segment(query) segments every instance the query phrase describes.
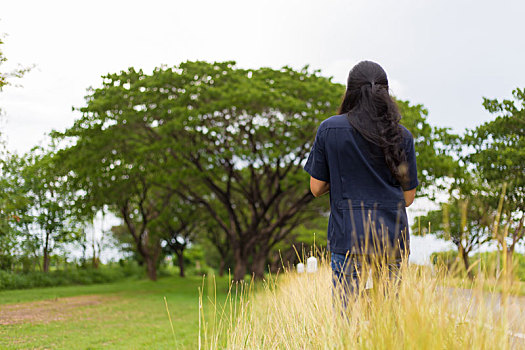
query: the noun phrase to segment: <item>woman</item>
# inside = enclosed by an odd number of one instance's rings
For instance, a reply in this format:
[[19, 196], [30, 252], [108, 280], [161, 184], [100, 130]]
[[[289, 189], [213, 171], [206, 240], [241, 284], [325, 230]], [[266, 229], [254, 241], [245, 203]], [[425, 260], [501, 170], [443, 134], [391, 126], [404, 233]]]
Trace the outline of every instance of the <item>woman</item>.
[[319, 126], [313, 147], [304, 168], [311, 176], [310, 185], [313, 195], [317, 197], [329, 192], [331, 210], [328, 228], [328, 248], [331, 253], [331, 264], [335, 286], [342, 285], [345, 294], [354, 293], [364, 286], [369, 265], [377, 271], [395, 275], [399, 268], [403, 257], [408, 256], [409, 250], [408, 224], [405, 208], [412, 204], [418, 182], [413, 137], [407, 129], [399, 124], [401, 118], [396, 103], [389, 94], [387, 75], [379, 64], [368, 61], [362, 61], [352, 68], [349, 74], [346, 91], [338, 115], [328, 118]]

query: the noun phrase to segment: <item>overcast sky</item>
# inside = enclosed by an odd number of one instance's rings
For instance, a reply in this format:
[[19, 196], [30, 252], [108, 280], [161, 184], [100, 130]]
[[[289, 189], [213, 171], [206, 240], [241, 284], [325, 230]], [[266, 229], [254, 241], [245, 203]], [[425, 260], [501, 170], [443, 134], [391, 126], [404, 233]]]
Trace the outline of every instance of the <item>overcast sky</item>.
[[[0, 95], [0, 106], [5, 114], [1, 131], [11, 151], [24, 152], [44, 139], [44, 135], [53, 129], [61, 130], [71, 125], [78, 114], [71, 108], [83, 106], [87, 87], [101, 85], [101, 75], [122, 70], [132, 66], [149, 71], [160, 64], [175, 65], [186, 60], [236, 60], [239, 66], [255, 68], [263, 66], [278, 68], [284, 65], [300, 68], [307, 64], [344, 84], [350, 67], [365, 58], [380, 63], [388, 73], [391, 88], [398, 97], [428, 107], [430, 122], [434, 125], [452, 127], [457, 133], [494, 118], [481, 107], [482, 97], [507, 98], [515, 87], [525, 87], [525, 46], [523, 42], [523, 18], [525, 14], [525, 1], [400, 0], [286, 1], [198, 1], [43, 1], [3, 0], [0, 4], [0, 33], [6, 33], [4, 52], [9, 60], [3, 67], [4, 71], [18, 63], [25, 65], [35, 64], [36, 68], [20, 81], [22, 88], [7, 87]], [[425, 261], [432, 250], [445, 249], [451, 245], [429, 238], [413, 238], [412, 259]], [[420, 199], [411, 210], [412, 216], [433, 204]]]
[[35, 64], [36, 68], [20, 81], [22, 88], [7, 87], [0, 95], [0, 104], [6, 115], [3, 130], [11, 150], [26, 151], [36, 144], [52, 129], [65, 129], [79, 115], [71, 109], [83, 105], [87, 87], [101, 85], [101, 75], [134, 66], [149, 70], [161, 64], [174, 65], [186, 60], [236, 60], [239, 66], [256, 68], [262, 66], [278, 67], [289, 65], [299, 68], [307, 64], [340, 82], [345, 82], [349, 69], [360, 60], [369, 59], [379, 62], [388, 73], [393, 91], [400, 98], [423, 104], [429, 109], [431, 124], [452, 127], [457, 133], [492, 118], [481, 106], [482, 96], [502, 98], [510, 96], [513, 88], [525, 86], [525, 49], [522, 23], [525, 12], [525, 1], [398, 0], [294, 1], [198, 1], [10, 1], [2, 0], [0, 7], [0, 32], [6, 33], [4, 51], [9, 61], [4, 69], [15, 64]]

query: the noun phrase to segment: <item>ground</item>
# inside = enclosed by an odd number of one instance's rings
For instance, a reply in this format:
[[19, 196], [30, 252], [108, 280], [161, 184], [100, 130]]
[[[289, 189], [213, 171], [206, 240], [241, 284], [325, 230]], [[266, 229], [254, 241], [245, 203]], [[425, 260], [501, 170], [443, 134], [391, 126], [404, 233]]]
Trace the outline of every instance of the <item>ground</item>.
[[[165, 277], [156, 282], [144, 280], [130, 280], [111, 284], [46, 288], [0, 292], [0, 349], [99, 349], [109, 347], [113, 349], [193, 349], [197, 347], [199, 324], [198, 319], [199, 287], [203, 288], [206, 300], [208, 295], [213, 296], [213, 283], [203, 282], [201, 277]], [[227, 279], [217, 279], [217, 299], [225, 299]], [[168, 318], [164, 297], [166, 297], [175, 333], [174, 337]]]
[[[227, 278], [218, 279], [216, 283], [209, 279], [194, 276], [185, 278], [169, 277], [163, 278], [156, 282], [145, 280], [130, 280], [109, 284], [31, 289], [0, 292], [0, 349], [100, 349], [104, 348], [119, 349], [198, 349], [199, 321], [199, 287], [204, 292], [204, 310], [211, 310], [206, 300], [214, 299], [216, 285], [217, 299], [220, 304], [225, 300], [227, 289]], [[509, 331], [513, 332], [512, 341], [520, 349], [525, 339], [525, 297], [514, 296], [509, 298]], [[459, 302], [471, 304], [474, 297], [468, 289], [464, 289], [462, 293], [455, 294]], [[166, 296], [175, 334], [172, 333], [164, 299]], [[456, 286], [445, 290], [459, 290]]]

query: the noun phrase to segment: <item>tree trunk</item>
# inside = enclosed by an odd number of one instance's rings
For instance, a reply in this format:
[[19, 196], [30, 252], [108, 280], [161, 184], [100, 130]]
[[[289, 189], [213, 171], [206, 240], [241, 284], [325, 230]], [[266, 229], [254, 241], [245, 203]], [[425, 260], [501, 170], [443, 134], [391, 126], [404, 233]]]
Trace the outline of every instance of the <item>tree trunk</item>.
[[[234, 254], [235, 263], [234, 270], [234, 280], [236, 281], [240, 281], [244, 280], [245, 274], [246, 276], [247, 264], [246, 257], [239, 251], [235, 251]], [[239, 250], [241, 249], [237, 249], [235, 250]]]
[[511, 284], [513, 279], [513, 263], [514, 245], [511, 246], [510, 245], [507, 251], [507, 257], [506, 255], [507, 261], [506, 265], [507, 271], [507, 275], [509, 284]]
[[225, 261], [224, 257], [221, 256], [219, 266], [219, 275], [221, 278], [224, 274], [225, 265]]
[[92, 267], [95, 269], [97, 269], [99, 264], [98, 263], [98, 258], [96, 252], [96, 248], [95, 243], [93, 240], [92, 247], [93, 252], [92, 261]]
[[468, 252], [461, 246], [458, 247], [459, 254], [460, 254], [466, 271], [469, 278], [472, 278], [472, 271], [470, 271], [470, 265], [468, 257]]
[[253, 256], [252, 269], [252, 273], [253, 273], [255, 278], [259, 280], [263, 279], [265, 271], [267, 258], [268, 254], [268, 250], [267, 249], [263, 249], [258, 252], [256, 252]]
[[45, 241], [43, 255], [43, 270], [46, 274], [49, 270], [50, 261], [49, 252], [49, 234], [50, 233], [46, 232], [45, 237]]
[[45, 247], [44, 249], [43, 260], [43, 272], [47, 273], [49, 270], [50, 260], [48, 251]]
[[157, 273], [156, 262], [154, 258], [150, 256], [145, 256], [144, 259], [146, 263], [147, 267], [147, 271], [148, 277], [150, 280], [155, 281], [157, 280]]
[[264, 278], [266, 258], [262, 258], [256, 258], [258, 259], [254, 261], [252, 265], [252, 272], [254, 275], [255, 279], [260, 280]]
[[182, 249], [180, 253], [176, 252], [178, 259], [178, 267], [179, 265], [180, 274], [179, 272], [180, 277], [185, 277], [184, 268], [183, 250]]

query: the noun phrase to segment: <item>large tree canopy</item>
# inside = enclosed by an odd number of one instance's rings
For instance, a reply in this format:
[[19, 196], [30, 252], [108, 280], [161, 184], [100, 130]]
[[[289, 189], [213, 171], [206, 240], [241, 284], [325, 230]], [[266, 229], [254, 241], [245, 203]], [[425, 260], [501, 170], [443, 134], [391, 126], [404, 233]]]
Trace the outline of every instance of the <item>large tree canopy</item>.
[[[85, 199], [95, 206], [123, 203], [131, 196], [141, 203], [139, 188], [147, 187], [150, 196], [177, 196], [199, 208], [199, 214], [212, 219], [228, 238], [235, 260], [235, 279], [242, 279], [248, 267], [258, 276], [262, 276], [270, 249], [287, 237], [294, 228], [328, 209], [326, 201], [312, 201], [308, 183], [308, 175], [301, 170], [312, 145], [316, 129], [322, 120], [335, 114], [345, 87], [307, 68], [297, 71], [288, 67], [277, 70], [269, 68], [251, 69], [238, 69], [233, 62], [186, 62], [172, 68], [160, 67], [149, 74], [133, 69], [105, 76], [102, 87], [91, 91], [81, 118], [66, 132], [54, 136], [70, 139], [70, 145], [62, 154], [71, 182], [86, 193]], [[421, 106], [412, 106], [407, 102], [400, 102], [404, 123], [415, 136], [418, 156], [420, 179], [425, 186], [445, 174], [452, 159], [437, 147], [439, 137], [447, 132], [430, 127], [426, 121], [426, 110]]]

